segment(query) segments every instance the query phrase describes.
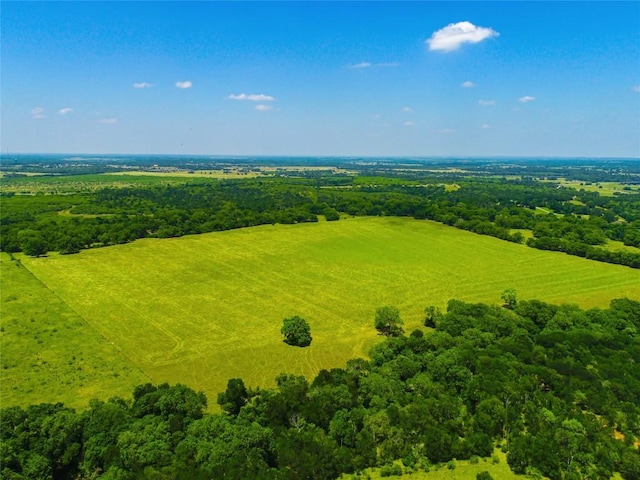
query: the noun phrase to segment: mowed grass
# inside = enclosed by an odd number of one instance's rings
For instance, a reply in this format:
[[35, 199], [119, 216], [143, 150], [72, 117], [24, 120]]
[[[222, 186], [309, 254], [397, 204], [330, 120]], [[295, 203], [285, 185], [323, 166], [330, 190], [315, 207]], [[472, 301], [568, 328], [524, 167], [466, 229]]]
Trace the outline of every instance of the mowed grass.
[[8, 254], [0, 252], [0, 278], [1, 282], [0, 307], [0, 408], [16, 405], [26, 406], [30, 404], [62, 402], [72, 407], [85, 408], [91, 398], [108, 398], [118, 393], [129, 396], [134, 386], [150, 380], [112, 344], [102, 337], [78, 315], [20, 264], [11, 260]]
[[[382, 339], [372, 326], [376, 307], [390, 304], [399, 307], [407, 332], [420, 327], [426, 305], [444, 306], [452, 298], [475, 302], [499, 303], [502, 290], [515, 287], [520, 299], [535, 298], [556, 303], [577, 303], [584, 307], [606, 307], [611, 299], [624, 296], [640, 299], [640, 271], [551, 252], [541, 251], [426, 221], [388, 217], [384, 218], [354, 218], [311, 224], [264, 226], [171, 239], [143, 239], [130, 244], [84, 251], [77, 255], [22, 259], [27, 268], [155, 382], [181, 382], [206, 393], [212, 405], [229, 378], [242, 377], [249, 386], [272, 386], [278, 372], [301, 374], [310, 379], [320, 370], [343, 366], [349, 358], [365, 356], [371, 346]], [[280, 332], [283, 318], [299, 314], [310, 323], [313, 339], [311, 346], [303, 349], [284, 344]]]

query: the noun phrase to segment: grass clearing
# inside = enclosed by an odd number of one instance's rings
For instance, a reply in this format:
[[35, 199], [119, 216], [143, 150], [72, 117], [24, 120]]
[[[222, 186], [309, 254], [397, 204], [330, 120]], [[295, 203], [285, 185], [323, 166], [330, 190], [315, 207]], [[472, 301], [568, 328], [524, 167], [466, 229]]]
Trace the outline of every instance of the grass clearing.
[[367, 469], [364, 475], [359, 476], [353, 475], [343, 475], [340, 480], [353, 480], [366, 478], [367, 474], [371, 480], [376, 480], [382, 478], [387, 478], [391, 480], [397, 478], [401, 478], [405, 480], [476, 480], [476, 475], [484, 471], [488, 471], [495, 480], [516, 480], [530, 478], [524, 475], [518, 475], [512, 472], [506, 461], [506, 454], [496, 448], [492, 458], [480, 458], [476, 464], [468, 460], [457, 460], [450, 463], [456, 467], [452, 469], [446, 464], [442, 464], [430, 467], [428, 472], [420, 471], [412, 473], [404, 473], [401, 477], [397, 476], [383, 477], [380, 475], [381, 469], [377, 468], [373, 469]]
[[[249, 386], [272, 386], [277, 373], [286, 372], [312, 377], [322, 368], [342, 367], [348, 359], [364, 355], [380, 339], [372, 325], [376, 307], [391, 304], [399, 307], [407, 333], [422, 325], [423, 309], [430, 304], [444, 307], [449, 299], [498, 303], [503, 289], [516, 288], [520, 299], [535, 298], [556, 303], [577, 303], [584, 307], [606, 307], [613, 297], [640, 298], [640, 271], [553, 252], [541, 251], [427, 221], [391, 217], [359, 218], [311, 224], [271, 225], [169, 239], [143, 239], [130, 244], [84, 251], [77, 255], [22, 258], [24, 266], [132, 362], [156, 382], [183, 383], [206, 393], [212, 405], [229, 378], [242, 377]], [[313, 341], [310, 347], [300, 348], [284, 345], [280, 330], [283, 318], [299, 315], [309, 322]], [[130, 395], [128, 387], [112, 394]]]
[[[617, 182], [586, 182], [578, 180], [572, 180], [560, 179], [559, 182], [563, 187], [570, 188], [577, 190], [583, 190], [589, 192], [596, 192], [603, 196], [610, 197], [617, 193], [618, 194], [634, 193], [640, 191], [639, 187], [636, 185]], [[626, 186], [628, 190], [624, 190]]]
[[0, 407], [62, 401], [69, 406], [84, 408], [92, 398], [107, 398], [116, 394], [129, 397], [134, 386], [150, 380], [134, 364], [124, 357], [117, 347], [102, 337], [55, 294], [6, 253], [0, 253], [0, 277], [2, 287], [0, 297], [0, 342], [1, 346], [0, 369]]

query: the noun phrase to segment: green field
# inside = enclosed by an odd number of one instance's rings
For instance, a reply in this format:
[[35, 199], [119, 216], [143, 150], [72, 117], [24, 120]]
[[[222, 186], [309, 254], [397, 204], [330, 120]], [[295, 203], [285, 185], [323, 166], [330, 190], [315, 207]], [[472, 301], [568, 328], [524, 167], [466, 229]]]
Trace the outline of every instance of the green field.
[[[407, 332], [421, 325], [423, 308], [432, 304], [444, 307], [450, 298], [498, 303], [503, 289], [513, 286], [521, 299], [534, 298], [557, 303], [577, 303], [586, 307], [605, 306], [614, 297], [640, 298], [640, 270], [590, 261], [556, 252], [541, 251], [425, 221], [388, 217], [384, 218], [354, 218], [311, 224], [265, 226], [170, 239], [143, 239], [130, 244], [84, 251], [77, 255], [36, 258], [22, 257], [22, 262], [30, 271], [132, 363], [155, 382], [180, 382], [204, 391], [214, 404], [217, 393], [224, 389], [228, 378], [242, 377], [249, 386], [271, 386], [277, 373], [284, 372], [314, 376], [320, 369], [343, 366], [348, 359], [364, 355], [380, 338], [372, 326], [375, 308], [388, 304], [399, 306]], [[283, 318], [298, 314], [310, 323], [314, 342], [307, 349], [284, 345], [280, 331]], [[130, 390], [112, 392], [128, 396]], [[57, 341], [55, 336], [46, 339], [53, 345]]]
[[1, 345], [0, 369], [0, 407], [62, 401], [72, 407], [86, 407], [91, 398], [108, 398], [116, 394], [129, 395], [133, 386], [150, 381], [115, 346], [101, 336], [57, 296], [17, 262], [12, 261], [7, 253], [0, 253], [1, 291], [0, 341]]
[[[456, 468], [449, 468], [449, 464], [443, 464], [435, 466], [431, 466], [427, 472], [419, 471], [412, 473], [405, 472], [401, 477], [396, 476], [386, 477], [381, 477], [381, 468], [368, 469], [364, 472], [365, 476], [349, 475], [343, 475], [339, 480], [353, 480], [365, 478], [367, 474], [371, 480], [376, 480], [382, 478], [388, 478], [392, 480], [395, 478], [402, 478], [406, 480], [476, 480], [476, 475], [481, 472], [488, 471], [495, 480], [515, 480], [529, 478], [524, 475], [518, 475], [512, 472], [506, 461], [506, 455], [497, 448], [492, 457], [479, 459], [476, 463], [466, 460], [460, 460], [451, 462]], [[401, 465], [399, 461], [397, 465]]]

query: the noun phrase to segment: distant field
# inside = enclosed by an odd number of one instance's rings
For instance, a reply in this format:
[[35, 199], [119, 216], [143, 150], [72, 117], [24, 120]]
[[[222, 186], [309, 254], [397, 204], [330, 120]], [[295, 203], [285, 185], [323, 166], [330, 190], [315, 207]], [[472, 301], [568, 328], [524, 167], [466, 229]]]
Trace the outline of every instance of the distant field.
[[0, 344], [1, 348], [0, 365], [0, 407], [62, 401], [69, 406], [85, 408], [91, 398], [105, 398], [118, 394], [130, 396], [133, 386], [151, 381], [112, 344], [101, 336], [76, 313], [21, 265], [11, 260], [7, 253], [0, 253], [1, 292], [0, 297]]
[[[640, 186], [616, 182], [598, 182], [592, 183], [575, 180], [569, 180], [561, 179], [559, 183], [565, 187], [573, 188], [577, 190], [584, 190], [590, 192], [596, 192], [603, 196], [612, 196], [616, 193], [632, 193], [640, 191]], [[624, 190], [624, 186], [630, 188], [630, 190]]]
[[26, 195], [47, 194], [70, 194], [95, 191], [104, 188], [118, 188], [147, 186], [157, 184], [161, 185], [172, 184], [184, 184], [190, 180], [184, 176], [167, 174], [157, 175], [145, 175], [139, 172], [128, 174], [103, 174], [71, 175], [27, 175], [23, 177], [0, 177], [0, 192]]
[[[181, 382], [206, 392], [213, 405], [218, 392], [224, 389], [228, 378], [241, 377], [251, 386], [270, 386], [278, 372], [300, 373], [310, 378], [322, 368], [342, 367], [348, 359], [365, 354], [380, 338], [372, 326], [375, 308], [389, 303], [399, 307], [408, 332], [421, 325], [423, 309], [432, 304], [444, 307], [450, 298], [498, 303], [502, 290], [513, 286], [521, 299], [536, 298], [552, 302], [577, 303], [585, 307], [606, 307], [611, 299], [624, 296], [640, 299], [640, 271], [551, 252], [542, 251], [426, 221], [389, 217], [381, 218], [354, 218], [311, 224], [264, 226], [170, 239], [147, 239], [124, 245], [84, 251], [76, 255], [21, 259], [26, 267], [50, 289], [155, 382]], [[311, 324], [313, 344], [303, 349], [284, 345], [280, 331], [283, 317], [302, 315]], [[126, 396], [129, 391], [113, 391]], [[46, 342], [56, 342], [55, 335]]]

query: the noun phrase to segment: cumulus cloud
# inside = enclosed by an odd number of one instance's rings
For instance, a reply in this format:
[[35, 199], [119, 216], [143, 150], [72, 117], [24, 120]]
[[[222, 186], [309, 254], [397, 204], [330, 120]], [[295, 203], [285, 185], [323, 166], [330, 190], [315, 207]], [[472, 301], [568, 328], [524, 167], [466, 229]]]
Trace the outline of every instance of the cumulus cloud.
[[44, 108], [40, 107], [36, 107], [32, 109], [31, 108], [31, 112], [32, 118], [37, 119], [42, 119], [47, 117], [44, 114]]
[[535, 97], [526, 95], [527, 96], [523, 96], [518, 99], [521, 103], [528, 103], [533, 101], [536, 99]]
[[256, 105], [255, 109], [261, 111], [268, 111], [273, 109], [273, 107], [269, 105], [261, 104], [257, 105]]
[[102, 118], [98, 120], [98, 123], [105, 124], [115, 124], [118, 122], [117, 118], [111, 117], [107, 118]]
[[483, 129], [489, 129], [491, 128], [490, 125], [486, 124], [484, 124], [480, 127]]
[[478, 27], [467, 21], [453, 23], [433, 33], [431, 37], [426, 40], [430, 50], [438, 50], [448, 52], [456, 50], [466, 43], [478, 43], [486, 39], [499, 36], [499, 33], [490, 28]]
[[402, 108], [402, 111], [405, 112], [411, 112], [414, 110], [410, 107], [406, 106]]
[[63, 115], [65, 115], [72, 112], [74, 108], [66, 107], [58, 110], [58, 114]]
[[404, 126], [414, 126], [415, 124], [414, 122], [408, 121], [401, 124]]
[[478, 104], [482, 106], [492, 106], [496, 104], [496, 101], [492, 100], [482, 100], [482, 99], [478, 101]]
[[461, 84], [461, 87], [466, 88], [472, 88], [476, 86], [476, 84], [470, 81], [466, 81]]
[[632, 88], [634, 92], [640, 93], [640, 85], [636, 85]]
[[375, 68], [396, 67], [401, 64], [398, 62], [385, 62], [379, 63], [363, 62], [358, 63], [350, 65], [349, 68], [355, 69], [370, 68]]
[[[146, 88], [150, 88], [154, 85], [152, 83], [144, 82], [140, 82], [138, 83], [133, 83], [133, 88], [141, 89]], [[189, 88], [187, 87], [178, 87], [181, 88]], [[191, 86], [189, 81], [189, 86]], [[179, 82], [177, 83], [181, 83], [183, 82]], [[178, 86], [178, 84], [175, 85]]]
[[440, 133], [447, 134], [451, 134], [455, 132], [455, 129], [445, 128], [440, 130]]
[[186, 81], [179, 81], [175, 83], [175, 85], [177, 88], [184, 89], [188, 89], [192, 87], [192, 82], [188, 80]]
[[273, 101], [276, 99], [272, 96], [261, 94], [247, 94], [243, 93], [241, 94], [232, 94], [228, 96], [228, 99], [235, 100], [257, 101], [258, 102]]

